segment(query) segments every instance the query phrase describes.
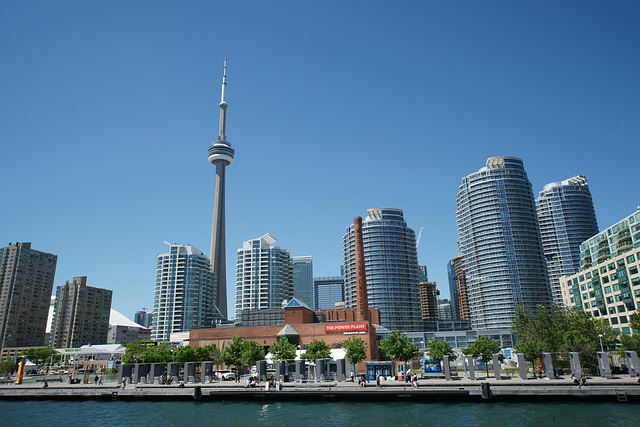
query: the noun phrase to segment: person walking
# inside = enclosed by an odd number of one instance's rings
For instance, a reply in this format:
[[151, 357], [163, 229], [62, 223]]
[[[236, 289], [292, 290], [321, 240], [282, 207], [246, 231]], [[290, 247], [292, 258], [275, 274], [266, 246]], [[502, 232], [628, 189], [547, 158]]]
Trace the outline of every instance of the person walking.
[[103, 375], [101, 374], [100, 373], [98, 381], [98, 385], [103, 385]]
[[350, 372], [350, 379], [353, 384], [354, 381], [354, 372], [352, 369]]
[[381, 384], [380, 383], [380, 376], [381, 378], [380, 374], [377, 374], [376, 377], [376, 388], [380, 388]]

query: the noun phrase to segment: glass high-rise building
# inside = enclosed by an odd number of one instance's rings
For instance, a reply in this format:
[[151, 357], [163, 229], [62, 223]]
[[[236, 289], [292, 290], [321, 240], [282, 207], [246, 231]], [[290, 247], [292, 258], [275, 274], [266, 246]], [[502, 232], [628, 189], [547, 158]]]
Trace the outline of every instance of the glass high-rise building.
[[294, 289], [294, 297], [305, 304], [309, 307], [314, 307], [313, 270], [313, 261], [311, 256], [300, 256], [292, 258]]
[[505, 157], [489, 157], [484, 168], [463, 178], [457, 197], [457, 213], [461, 255], [463, 256], [471, 318], [472, 329], [498, 329], [511, 327], [516, 307], [520, 305], [530, 308], [540, 305], [547, 306], [552, 302], [540, 235], [532, 186], [527, 176], [521, 158]]
[[547, 184], [539, 194], [536, 204], [543, 248], [551, 289], [553, 301], [559, 305], [563, 305], [563, 299], [559, 280], [561, 276], [572, 275], [578, 272], [580, 267], [580, 244], [598, 233], [598, 227], [593, 204], [586, 177], [582, 176], [575, 176], [564, 181]]
[[261, 237], [244, 242], [242, 248], [238, 250], [238, 258], [236, 270], [236, 297], [235, 310], [236, 322], [242, 322], [242, 310], [255, 310], [281, 308], [283, 301], [289, 301], [294, 295], [293, 274], [293, 268], [289, 252], [277, 246], [272, 245], [277, 241], [270, 234], [266, 234]]
[[344, 302], [344, 278], [341, 276], [327, 276], [325, 277], [318, 277], [314, 278], [314, 301], [315, 299], [314, 309], [318, 310], [331, 309], [335, 308], [336, 303]]
[[[377, 307], [380, 311], [381, 325], [391, 330], [417, 331], [422, 329], [422, 317], [415, 232], [405, 222], [402, 210], [389, 208], [368, 209], [368, 216], [364, 219], [362, 229], [366, 276], [369, 307]], [[346, 307], [356, 309], [356, 267], [354, 225], [350, 224], [343, 238], [343, 252]]]
[[173, 332], [185, 332], [195, 328], [211, 327], [214, 322], [223, 317], [214, 302], [216, 281], [208, 257], [204, 255], [202, 251], [190, 245], [170, 244], [170, 252], [158, 255], [152, 326], [152, 340], [168, 340]]

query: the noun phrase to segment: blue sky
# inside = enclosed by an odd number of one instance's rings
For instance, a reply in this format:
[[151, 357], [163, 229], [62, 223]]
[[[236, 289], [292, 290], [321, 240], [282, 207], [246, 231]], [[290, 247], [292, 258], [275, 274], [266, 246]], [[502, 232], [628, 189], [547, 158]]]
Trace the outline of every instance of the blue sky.
[[113, 308], [130, 317], [143, 306], [152, 307], [157, 255], [168, 250], [163, 241], [193, 245], [209, 253], [215, 169], [207, 161], [207, 149], [217, 134], [223, 57], [228, 56], [228, 138], [236, 151], [234, 164], [227, 169], [227, 257], [229, 312], [233, 312], [236, 253], [242, 242], [270, 232], [293, 256], [313, 255], [315, 276], [338, 274], [342, 258], [342, 236], [353, 218], [374, 207], [399, 207], [416, 233], [424, 227], [418, 258], [447, 298], [446, 262], [457, 254], [456, 195], [461, 178], [483, 167], [488, 156], [521, 156], [536, 194], [545, 184], [583, 173], [588, 178], [600, 227], [605, 228], [634, 211], [639, 203], [638, 170], [640, 123], [640, 7], [637, 2], [550, 1], [298, 2], [135, 1], [87, 2], [13, 1], [0, 4], [0, 52], [3, 64], [0, 85], [0, 165], [1, 171], [0, 244], [31, 240], [34, 249], [59, 255], [55, 285], [86, 274], [89, 285], [113, 289]]

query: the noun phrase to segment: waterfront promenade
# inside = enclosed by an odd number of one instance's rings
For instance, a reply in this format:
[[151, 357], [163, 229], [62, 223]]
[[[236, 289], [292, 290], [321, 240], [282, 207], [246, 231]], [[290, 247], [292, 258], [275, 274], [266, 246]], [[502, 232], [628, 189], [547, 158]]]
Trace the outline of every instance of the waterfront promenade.
[[281, 390], [266, 390], [263, 382], [255, 388], [247, 388], [240, 382], [189, 383], [182, 387], [175, 385], [141, 384], [130, 384], [124, 389], [113, 381], [98, 387], [92, 384], [72, 384], [50, 382], [48, 388], [42, 388], [42, 383], [21, 385], [9, 384], [0, 386], [0, 400], [20, 399], [29, 400], [50, 400], [54, 399], [69, 400], [142, 400], [259, 401], [417, 401], [425, 402], [440, 401], [476, 402], [481, 401], [555, 401], [559, 400], [572, 401], [621, 402], [640, 403], [640, 384], [628, 376], [620, 376], [612, 379], [590, 378], [586, 386], [574, 386], [568, 378], [554, 379], [510, 379], [496, 380], [492, 378], [475, 380], [461, 379], [449, 381], [437, 379], [421, 379], [417, 389], [402, 381], [391, 380], [382, 382], [378, 389], [373, 381], [363, 388], [352, 382], [283, 383]]

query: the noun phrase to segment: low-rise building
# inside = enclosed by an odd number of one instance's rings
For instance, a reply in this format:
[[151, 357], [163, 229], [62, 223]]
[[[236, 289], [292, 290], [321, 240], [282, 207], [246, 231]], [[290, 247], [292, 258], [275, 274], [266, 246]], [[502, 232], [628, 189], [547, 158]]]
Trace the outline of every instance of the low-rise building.
[[581, 271], [573, 275], [560, 277], [560, 281], [564, 303], [568, 307], [579, 307], [595, 318], [606, 319], [616, 331], [628, 334], [632, 333], [629, 317], [640, 306], [640, 209], [631, 215], [581, 244]]

